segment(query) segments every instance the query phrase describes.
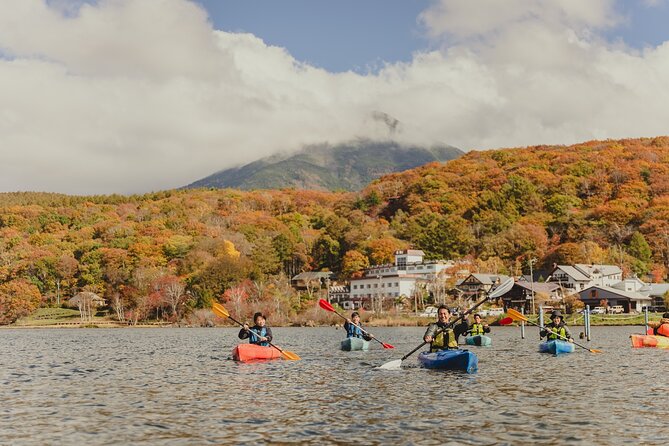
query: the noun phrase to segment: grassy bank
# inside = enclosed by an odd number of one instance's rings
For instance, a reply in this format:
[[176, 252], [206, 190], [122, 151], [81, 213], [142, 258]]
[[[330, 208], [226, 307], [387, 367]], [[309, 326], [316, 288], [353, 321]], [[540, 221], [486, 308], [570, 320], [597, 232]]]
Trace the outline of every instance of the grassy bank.
[[[127, 326], [109, 318], [95, 317], [89, 324], [82, 324], [78, 310], [59, 308], [40, 308], [30, 315], [22, 318], [6, 328], [52, 327], [119, 326]], [[376, 315], [371, 312], [361, 312], [363, 325], [374, 327], [426, 326], [430, 323], [435, 321], [435, 318], [425, 317], [420, 317], [412, 313], [386, 312], [380, 315]], [[314, 309], [301, 314], [286, 323], [270, 323], [271, 326], [332, 326], [343, 325], [344, 319], [320, 309]], [[596, 326], [625, 325], [644, 326], [644, 314], [621, 314], [619, 315], [591, 315], [591, 325]], [[583, 315], [572, 314], [566, 316], [565, 321], [570, 326], [583, 326]], [[235, 326], [232, 322], [208, 317], [207, 321], [213, 321], [211, 325], [226, 326]], [[485, 318], [485, 322], [495, 326], [499, 320], [508, 316], [505, 314], [498, 317]], [[154, 321], [141, 324], [141, 326], [161, 326], [172, 325], [166, 322]], [[652, 313], [648, 316], [650, 321], [659, 321], [662, 313]], [[181, 326], [200, 326], [195, 321], [183, 322]], [[527, 315], [528, 320], [538, 323], [538, 315]], [[549, 315], [545, 315], [544, 323], [549, 322]]]

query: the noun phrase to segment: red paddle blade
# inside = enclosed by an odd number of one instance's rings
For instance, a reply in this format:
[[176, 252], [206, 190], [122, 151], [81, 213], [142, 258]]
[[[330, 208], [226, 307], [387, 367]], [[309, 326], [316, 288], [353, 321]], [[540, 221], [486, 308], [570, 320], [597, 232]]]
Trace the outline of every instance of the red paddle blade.
[[324, 299], [320, 299], [319, 302], [318, 301], [320, 307], [328, 311], [334, 312], [334, 307]]
[[512, 323], [513, 322], [513, 318], [509, 317], [508, 317], [501, 319], [499, 322], [500, 325], [508, 325]]
[[386, 343], [382, 343], [383, 347], [383, 348], [387, 349], [391, 349], [395, 348], [394, 346]]

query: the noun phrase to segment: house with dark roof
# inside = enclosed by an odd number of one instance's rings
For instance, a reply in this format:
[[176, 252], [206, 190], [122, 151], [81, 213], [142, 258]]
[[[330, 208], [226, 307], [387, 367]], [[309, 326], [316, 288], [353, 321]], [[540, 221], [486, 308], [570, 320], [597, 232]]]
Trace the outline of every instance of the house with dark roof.
[[[520, 311], [524, 309], [525, 314], [528, 314], [539, 307], [533, 301], [533, 296], [536, 302], [538, 294], [542, 298], [547, 298], [547, 304], [554, 307], [560, 306], [563, 298], [562, 289], [559, 284], [542, 282], [531, 282], [518, 280], [508, 292], [501, 297], [505, 309], [512, 308]], [[533, 310], [533, 303], [535, 306]]]
[[489, 293], [498, 285], [508, 280], [509, 276], [497, 274], [472, 273], [464, 279], [456, 284], [456, 292], [460, 294], [462, 298], [471, 299], [477, 299], [480, 294]]
[[305, 290], [309, 287], [319, 289], [323, 286], [325, 286], [328, 280], [329, 280], [333, 277], [333, 273], [328, 271], [324, 272], [318, 272], [310, 271], [308, 272], [303, 272], [294, 276], [291, 280], [291, 284], [295, 289], [300, 290]]
[[598, 285], [593, 285], [577, 293], [585, 305], [590, 305], [591, 309], [597, 306], [601, 306], [601, 301], [606, 300], [609, 307], [616, 306], [622, 306], [624, 313], [629, 313], [633, 311], [637, 312], [641, 312], [643, 307], [649, 305], [652, 299], [638, 291], [627, 291], [622, 287], [618, 287]]

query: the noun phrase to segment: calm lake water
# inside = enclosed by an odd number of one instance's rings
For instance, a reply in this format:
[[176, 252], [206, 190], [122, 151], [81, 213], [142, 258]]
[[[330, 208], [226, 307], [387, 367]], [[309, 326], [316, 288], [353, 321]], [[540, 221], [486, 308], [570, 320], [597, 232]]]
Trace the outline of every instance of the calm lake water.
[[[386, 351], [376, 342], [368, 352], [343, 352], [337, 349], [344, 332], [330, 328], [274, 328], [276, 344], [301, 356], [303, 360], [240, 364], [229, 359], [238, 329], [226, 328], [194, 329], [0, 329], [0, 445], [86, 444], [181, 445], [266, 443], [387, 445], [392, 444], [476, 445], [521, 444], [665, 444], [669, 442], [669, 412], [666, 367], [669, 351], [656, 349], [632, 349], [628, 336], [643, 327], [594, 327], [590, 347], [604, 350], [604, 354], [593, 354], [579, 348], [573, 354], [557, 357], [538, 353], [538, 329], [528, 326], [525, 339], [521, 339], [519, 327], [493, 327], [493, 347], [471, 347], [479, 356], [479, 373], [472, 375], [417, 368], [416, 353], [404, 361], [402, 371], [379, 370], [374, 367], [399, 358], [420, 344], [424, 328], [372, 328], [378, 338], [397, 347]], [[583, 327], [572, 327], [576, 335]]]

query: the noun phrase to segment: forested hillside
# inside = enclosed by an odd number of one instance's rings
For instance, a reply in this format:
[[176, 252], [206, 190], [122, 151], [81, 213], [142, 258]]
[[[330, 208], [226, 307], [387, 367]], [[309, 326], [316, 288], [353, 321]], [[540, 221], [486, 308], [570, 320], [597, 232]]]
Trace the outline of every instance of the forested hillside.
[[108, 300], [120, 318], [139, 320], [162, 314], [176, 319], [219, 298], [239, 307], [247, 299], [281, 319], [309, 307], [311, 295], [298, 295], [289, 286], [289, 277], [301, 271], [330, 269], [344, 278], [371, 264], [392, 262], [394, 250], [412, 247], [424, 250], [430, 258], [470, 258], [481, 270], [517, 274], [528, 269], [529, 258], [538, 258], [537, 267], [558, 263], [611, 263], [622, 265], [628, 273], [652, 273], [658, 280], [665, 276], [669, 259], [669, 137], [654, 138], [586, 143], [568, 147], [547, 146], [474, 152], [445, 164], [435, 163], [401, 173], [384, 176], [359, 193], [336, 193], [293, 190], [244, 192], [232, 189], [171, 191], [135, 196], [98, 196], [84, 197], [31, 193], [0, 193], [0, 323], [7, 323], [41, 305], [54, 305], [82, 290], [93, 291]]
[[610, 263], [621, 265], [629, 273], [644, 274], [651, 271], [659, 278], [665, 276], [669, 258], [669, 137], [615, 141], [596, 141], [570, 146], [540, 146], [527, 148], [472, 152], [445, 165], [432, 164], [403, 173], [385, 176], [362, 192], [379, 196], [382, 204], [374, 215], [389, 221], [395, 236], [423, 249], [433, 258], [449, 258], [470, 255], [515, 274], [527, 268], [526, 259], [537, 258], [540, 266], [549, 266], [553, 263]]

